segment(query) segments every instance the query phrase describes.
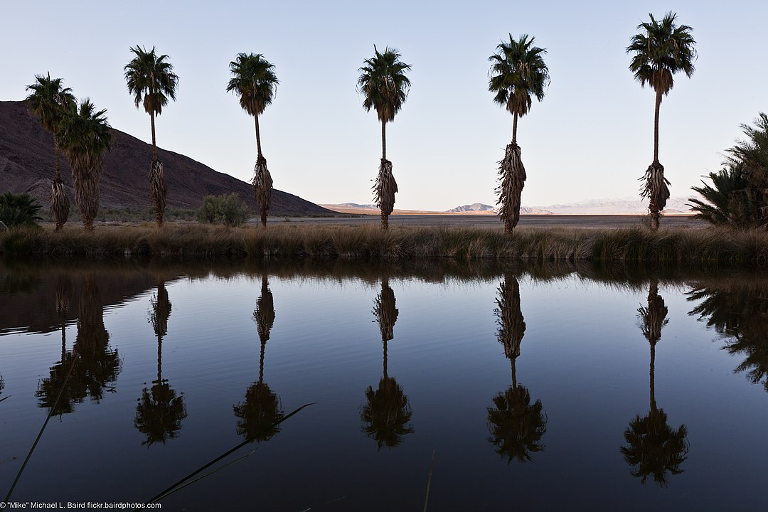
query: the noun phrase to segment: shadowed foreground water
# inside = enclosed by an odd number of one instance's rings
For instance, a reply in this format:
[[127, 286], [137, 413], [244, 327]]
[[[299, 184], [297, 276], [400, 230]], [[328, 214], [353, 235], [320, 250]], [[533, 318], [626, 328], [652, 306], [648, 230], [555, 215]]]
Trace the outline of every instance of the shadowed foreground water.
[[[411, 268], [331, 263], [216, 267], [93, 265], [82, 267], [0, 267], [0, 486], [16, 501], [147, 501], [157, 497], [166, 510], [423, 510], [430, 471], [429, 510], [759, 510], [764, 504], [766, 437], [768, 430], [768, 278], [741, 272], [647, 274], [622, 268], [477, 266], [452, 263]], [[51, 417], [22, 473], [24, 461], [47, 417]]]

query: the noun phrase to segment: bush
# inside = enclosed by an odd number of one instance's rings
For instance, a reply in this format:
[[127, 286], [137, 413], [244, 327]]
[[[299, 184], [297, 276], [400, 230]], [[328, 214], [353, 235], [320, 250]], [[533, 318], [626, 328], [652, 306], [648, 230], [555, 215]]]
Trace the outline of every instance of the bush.
[[42, 219], [38, 214], [41, 208], [35, 199], [27, 194], [19, 194], [5, 193], [0, 196], [0, 222], [4, 224], [8, 227], [23, 226], [33, 226]]
[[204, 198], [203, 203], [197, 213], [198, 221], [204, 223], [221, 223], [227, 226], [238, 226], [244, 223], [247, 218], [248, 212], [247, 206], [236, 193], [222, 195], [209, 195]]

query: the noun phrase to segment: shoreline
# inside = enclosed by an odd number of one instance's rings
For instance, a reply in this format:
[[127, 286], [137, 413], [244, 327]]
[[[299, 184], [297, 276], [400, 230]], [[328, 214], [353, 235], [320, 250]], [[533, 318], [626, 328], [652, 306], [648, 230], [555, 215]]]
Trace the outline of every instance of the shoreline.
[[764, 231], [739, 231], [710, 228], [701, 229], [661, 228], [657, 233], [641, 227], [594, 228], [518, 227], [512, 236], [506, 236], [501, 228], [392, 226], [387, 232], [374, 225], [331, 225], [319, 223], [272, 223], [266, 229], [248, 226], [238, 228], [193, 224], [168, 224], [159, 230], [151, 225], [97, 226], [94, 232], [88, 233], [78, 226], [70, 226], [56, 234], [50, 227], [15, 229], [0, 233], [0, 255], [3, 259], [20, 260], [43, 258], [98, 260], [121, 258], [166, 258], [186, 260], [245, 259], [340, 259], [356, 261], [391, 261], [448, 259], [461, 260], [494, 260], [623, 262], [647, 265], [730, 266], [768, 266], [768, 234]]

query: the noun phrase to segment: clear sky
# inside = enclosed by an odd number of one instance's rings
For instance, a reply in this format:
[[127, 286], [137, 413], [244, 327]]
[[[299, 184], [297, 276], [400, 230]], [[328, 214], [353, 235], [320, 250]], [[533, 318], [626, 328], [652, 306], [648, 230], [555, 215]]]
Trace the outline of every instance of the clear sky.
[[253, 121], [225, 89], [229, 63], [239, 51], [261, 53], [275, 65], [280, 82], [275, 100], [261, 119], [263, 149], [276, 187], [319, 203], [372, 202], [370, 189], [380, 154], [380, 129], [375, 114], [365, 112], [355, 86], [359, 66], [373, 52], [373, 44], [396, 47], [411, 66], [412, 90], [400, 114], [388, 128], [388, 155], [400, 188], [395, 207], [444, 210], [462, 204], [495, 201], [496, 166], [511, 135], [511, 115], [493, 103], [487, 89], [489, 57], [506, 34], [531, 34], [546, 50], [552, 80], [545, 97], [520, 123], [518, 137], [528, 174], [522, 204], [530, 206], [637, 195], [639, 177], [652, 159], [653, 93], [632, 80], [625, 48], [638, 23], [650, 13], [678, 12], [679, 22], [693, 26], [699, 56], [693, 78], [676, 77], [676, 86], [662, 104], [660, 161], [665, 165], [673, 196], [685, 196], [703, 173], [718, 169], [723, 151], [741, 134], [739, 125], [768, 109], [768, 64], [766, 60], [768, 1], [530, 2], [363, 2], [225, 1], [39, 2], [2, 0], [3, 26], [0, 36], [0, 100], [20, 100], [37, 72], [61, 76], [78, 97], [88, 97], [107, 110], [112, 126], [149, 141], [149, 116], [135, 109], [124, 82], [123, 67], [130, 59], [129, 46], [139, 43], [168, 54], [180, 79], [177, 101], [165, 109], [157, 124], [159, 146], [188, 156], [241, 179], [250, 179], [255, 158]]

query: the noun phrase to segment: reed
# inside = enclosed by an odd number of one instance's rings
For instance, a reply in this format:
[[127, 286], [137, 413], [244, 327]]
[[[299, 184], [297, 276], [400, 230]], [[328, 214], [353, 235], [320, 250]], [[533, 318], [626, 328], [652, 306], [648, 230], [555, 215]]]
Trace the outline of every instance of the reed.
[[71, 227], [55, 233], [52, 228], [17, 228], [0, 233], [0, 253], [5, 257], [26, 259], [37, 257], [102, 259], [127, 256], [196, 259], [242, 258], [259, 259], [266, 257], [288, 258], [408, 261], [447, 258], [464, 261], [473, 260], [588, 261], [699, 266], [724, 265], [767, 265], [768, 261], [768, 233], [761, 231], [739, 231], [719, 228], [701, 229], [661, 229], [656, 232], [641, 228], [605, 229], [518, 228], [512, 237], [505, 236], [502, 229], [394, 226], [387, 232], [374, 226], [324, 225], [317, 223], [274, 224], [267, 230], [251, 227], [231, 228], [193, 224], [170, 224], [160, 229], [149, 225], [97, 226], [93, 233]]

